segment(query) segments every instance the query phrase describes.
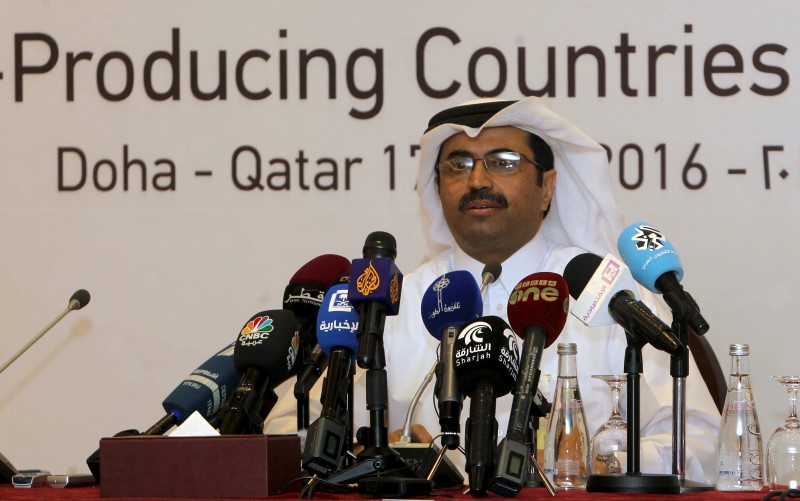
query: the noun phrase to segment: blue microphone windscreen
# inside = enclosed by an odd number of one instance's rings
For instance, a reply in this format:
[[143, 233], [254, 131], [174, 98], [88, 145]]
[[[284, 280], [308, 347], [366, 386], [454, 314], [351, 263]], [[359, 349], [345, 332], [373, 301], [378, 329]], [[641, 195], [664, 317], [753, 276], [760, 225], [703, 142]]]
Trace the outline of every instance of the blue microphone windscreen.
[[326, 354], [330, 356], [332, 350], [337, 347], [349, 348], [354, 356], [358, 349], [358, 342], [357, 333], [359, 321], [359, 315], [352, 307], [348, 299], [348, 284], [338, 284], [329, 288], [320, 307], [317, 318], [317, 342]]
[[463, 324], [482, 315], [483, 311], [483, 304], [479, 286], [471, 274], [463, 270], [457, 270], [443, 275], [436, 279], [426, 290], [421, 301], [421, 314], [424, 325], [431, 335], [440, 340], [443, 332], [448, 327], [455, 327], [460, 329]]
[[399, 308], [403, 274], [398, 270], [392, 258], [384, 257], [382, 258], [362, 258], [353, 260], [350, 275], [350, 282], [348, 294], [349, 300], [353, 305], [372, 302], [386, 305], [386, 315], [397, 315]]
[[657, 293], [661, 292], [655, 286], [656, 280], [665, 273], [671, 271], [675, 272], [678, 282], [683, 278], [683, 269], [678, 255], [673, 246], [659, 230], [646, 222], [637, 222], [624, 229], [618, 239], [617, 244], [620, 255], [629, 268], [635, 280], [651, 291]]
[[219, 352], [207, 360], [190, 374], [166, 397], [162, 403], [164, 410], [175, 415], [180, 425], [191, 413], [197, 411], [207, 419], [212, 419], [232, 395], [241, 378], [241, 372], [236, 368], [233, 358], [235, 342], [224, 348]]

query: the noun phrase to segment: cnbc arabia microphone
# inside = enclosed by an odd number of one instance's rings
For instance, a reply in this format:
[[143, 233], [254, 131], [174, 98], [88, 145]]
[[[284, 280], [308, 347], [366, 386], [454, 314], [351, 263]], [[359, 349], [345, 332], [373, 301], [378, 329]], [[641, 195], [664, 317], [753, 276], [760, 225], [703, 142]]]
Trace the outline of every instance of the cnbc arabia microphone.
[[300, 332], [300, 348], [295, 368], [297, 379], [293, 391], [297, 402], [297, 431], [305, 430], [309, 423], [309, 397], [311, 389], [327, 366], [327, 357], [317, 344], [316, 335], [316, 321], [320, 305], [327, 290], [336, 279], [350, 271], [350, 261], [342, 256], [331, 254], [324, 254], [311, 260], [304, 265], [293, 275], [285, 289], [283, 299], [283, 308], [293, 312], [297, 318]]
[[686, 349], [669, 327], [638, 299], [636, 285], [627, 266], [620, 260], [608, 253], [604, 259], [588, 252], [573, 258], [565, 268], [564, 274], [570, 295], [577, 300], [570, 312], [588, 326], [620, 324], [626, 333], [640, 341], [640, 344], [649, 343], [658, 349], [673, 355], [680, 355]]
[[323, 388], [321, 416], [309, 426], [302, 459], [303, 468], [310, 472], [327, 476], [338, 468], [344, 450], [351, 449], [352, 425], [352, 380], [355, 370], [354, 358], [358, 347], [357, 331], [359, 319], [348, 300], [348, 283], [331, 286], [326, 293], [318, 314], [316, 334], [319, 345], [329, 358], [329, 363]]
[[680, 282], [683, 276], [683, 268], [679, 257], [672, 244], [658, 229], [644, 222], [637, 222], [624, 229], [618, 239], [617, 243], [620, 256], [629, 267], [634, 279], [652, 292], [662, 294], [665, 301], [672, 310], [673, 319], [685, 319], [689, 327], [698, 335], [704, 335], [709, 329], [709, 324], [703, 317], [696, 302], [683, 288]]
[[494, 316], [486, 316], [477, 318], [463, 326], [455, 342], [455, 374], [460, 390], [470, 398], [470, 410], [466, 425], [466, 470], [469, 477], [470, 491], [473, 496], [485, 496], [490, 478], [494, 471], [494, 460], [497, 438], [498, 426], [495, 416], [496, 398], [507, 394], [511, 391], [517, 377], [519, 366], [519, 353], [515, 334], [504, 320]]
[[[516, 380], [506, 436], [498, 447], [495, 475], [489, 488], [493, 492], [506, 496], [516, 496], [523, 487], [525, 474], [529, 469], [530, 450], [526, 440], [526, 432], [529, 428], [530, 411], [538, 388], [542, 352], [555, 341], [562, 331], [567, 319], [569, 308], [569, 294], [567, 284], [561, 275], [548, 272], [539, 272], [527, 276], [517, 283], [510, 295], [507, 308], [509, 321], [514, 331], [523, 338], [519, 375]], [[549, 480], [540, 474], [541, 478], [548, 490], [552, 490]], [[541, 473], [541, 468], [536, 468], [537, 473]]]
[[79, 289], [71, 296], [66, 308], [58, 315], [36, 335], [30, 340], [16, 353], [0, 367], [0, 374], [4, 371], [18, 358], [43, 336], [65, 316], [71, 311], [80, 309], [88, 304], [90, 300], [90, 294], [84, 289]]
[[299, 345], [299, 334], [297, 322], [294, 314], [287, 310], [267, 310], [253, 315], [244, 326], [236, 339], [234, 351], [234, 365], [244, 373], [233, 394], [219, 430], [222, 435], [261, 433], [266, 414], [262, 409], [267, 393], [290, 377], [295, 362]]
[[351, 268], [350, 284], [348, 292], [349, 301], [359, 314], [359, 347], [356, 360], [360, 368], [371, 368], [374, 364], [379, 341], [382, 341], [385, 317], [398, 314], [403, 275], [397, 268], [394, 262], [397, 252], [396, 241], [391, 234], [379, 231], [368, 234], [362, 252], [363, 258], [353, 260]]
[[440, 341], [440, 367], [436, 394], [438, 398], [439, 418], [442, 434], [442, 445], [450, 450], [459, 448], [460, 419], [463, 402], [463, 396], [455, 379], [454, 364], [454, 348], [457, 335], [464, 324], [482, 315], [483, 307], [480, 289], [472, 275], [466, 271], [460, 270], [447, 273], [436, 279], [427, 289], [423, 295], [421, 303], [421, 314], [424, 325], [430, 334]]

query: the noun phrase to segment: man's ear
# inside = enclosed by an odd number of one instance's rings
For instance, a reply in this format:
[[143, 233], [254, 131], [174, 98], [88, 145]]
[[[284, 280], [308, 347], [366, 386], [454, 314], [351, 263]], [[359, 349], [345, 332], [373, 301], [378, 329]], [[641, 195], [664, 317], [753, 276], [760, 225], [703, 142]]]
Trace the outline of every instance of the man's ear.
[[542, 202], [541, 210], [546, 211], [549, 209], [555, 189], [557, 173], [555, 169], [551, 169], [542, 173], [542, 197], [541, 204]]

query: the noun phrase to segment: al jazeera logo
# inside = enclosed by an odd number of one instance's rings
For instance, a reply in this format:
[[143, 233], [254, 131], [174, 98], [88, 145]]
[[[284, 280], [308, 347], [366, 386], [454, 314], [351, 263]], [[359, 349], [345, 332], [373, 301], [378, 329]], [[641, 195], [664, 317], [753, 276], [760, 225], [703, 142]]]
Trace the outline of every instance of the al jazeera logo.
[[380, 287], [380, 277], [377, 271], [374, 267], [371, 260], [369, 265], [357, 279], [356, 286], [356, 290], [365, 297], [368, 296]]
[[[370, 260], [369, 265], [356, 280], [356, 290], [365, 297], [367, 297], [381, 286], [381, 280], [380, 275]], [[399, 273], [395, 273], [392, 277], [389, 286], [389, 298], [392, 304], [395, 304], [399, 301], [400, 293]]]

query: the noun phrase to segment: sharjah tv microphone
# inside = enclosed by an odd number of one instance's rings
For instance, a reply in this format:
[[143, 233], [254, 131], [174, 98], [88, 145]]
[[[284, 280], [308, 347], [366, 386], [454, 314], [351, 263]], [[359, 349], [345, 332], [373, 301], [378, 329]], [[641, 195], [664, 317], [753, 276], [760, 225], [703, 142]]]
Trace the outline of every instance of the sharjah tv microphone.
[[329, 356], [329, 363], [324, 383], [322, 397], [322, 410], [319, 418], [310, 424], [302, 458], [303, 468], [312, 473], [328, 476], [338, 468], [344, 451], [350, 449], [352, 433], [352, 379], [355, 367], [353, 362], [358, 346], [357, 334], [359, 318], [347, 299], [348, 283], [343, 283], [331, 287], [326, 293], [319, 311], [316, 330], [316, 335], [320, 348]]
[[469, 477], [470, 491], [473, 496], [485, 496], [489, 483], [490, 477], [494, 472], [494, 459], [497, 442], [498, 426], [495, 416], [496, 410], [496, 398], [508, 394], [513, 388], [519, 369], [519, 354], [516, 336], [505, 321], [495, 316], [484, 316], [476, 319], [463, 326], [455, 342], [455, 374], [461, 391], [470, 398], [470, 411], [466, 426], [466, 470]]
[[[507, 309], [509, 321], [514, 331], [523, 338], [519, 375], [516, 379], [506, 435], [498, 447], [494, 476], [489, 488], [493, 492], [506, 496], [516, 496], [523, 487], [531, 453], [526, 434], [529, 429], [530, 413], [538, 387], [542, 352], [558, 338], [566, 322], [569, 310], [569, 294], [567, 284], [561, 275], [549, 272], [540, 272], [529, 275], [516, 284], [509, 297]], [[545, 486], [552, 491], [549, 480], [541, 474], [541, 470], [536, 463], [536, 470]]]
[[219, 430], [221, 434], [247, 434], [260, 433], [263, 429], [263, 422], [270, 409], [265, 409], [264, 405], [271, 397], [268, 392], [291, 376], [296, 359], [299, 346], [299, 332], [295, 315], [289, 310], [266, 310], [253, 315], [245, 324], [236, 339], [234, 350], [234, 364], [243, 375], [231, 398]]
[[460, 440], [460, 420], [463, 403], [463, 396], [457, 384], [454, 368], [454, 347], [459, 331], [464, 324], [481, 316], [483, 311], [483, 306], [480, 290], [473, 276], [468, 271], [458, 270], [441, 275], [424, 292], [421, 302], [421, 314], [424, 325], [430, 334], [440, 341], [440, 368], [436, 388], [442, 437], [442, 445], [450, 449], [458, 449]]
[[673, 245], [660, 230], [645, 222], [637, 222], [624, 229], [617, 240], [617, 244], [620, 255], [629, 268], [635, 280], [652, 292], [661, 294], [672, 311], [674, 318], [685, 319], [689, 327], [698, 335], [704, 335], [709, 329], [709, 324], [701, 314], [699, 307], [690, 294], [686, 292], [680, 282], [684, 272], [680, 259]]
[[0, 367], [0, 373], [4, 372], [8, 367], [24, 353], [53, 327], [65, 316], [71, 311], [80, 309], [87, 305], [90, 300], [90, 293], [84, 289], [80, 289], [75, 292], [71, 296], [67, 306], [63, 311], [30, 340], [16, 353]]
[[662, 351], [675, 355], [681, 354], [686, 347], [679, 341], [671, 329], [643, 303], [639, 300], [636, 284], [627, 266], [619, 259], [610, 254], [603, 258], [590, 253], [584, 253], [573, 258], [565, 267], [564, 276], [567, 282], [570, 295], [577, 300], [571, 309], [571, 313], [588, 326], [620, 324], [627, 334]]

